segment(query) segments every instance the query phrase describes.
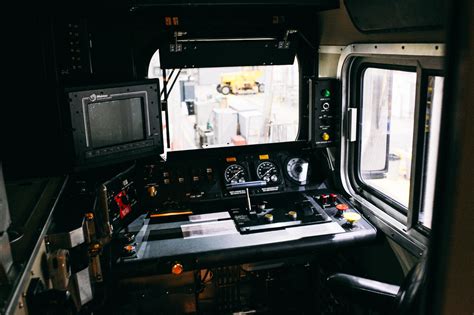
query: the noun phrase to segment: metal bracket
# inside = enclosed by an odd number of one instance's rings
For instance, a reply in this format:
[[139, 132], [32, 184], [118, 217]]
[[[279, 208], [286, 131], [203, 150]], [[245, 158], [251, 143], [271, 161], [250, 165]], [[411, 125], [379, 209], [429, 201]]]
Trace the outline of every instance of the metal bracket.
[[283, 40], [284, 41], [279, 41], [278, 44], [277, 48], [280, 49], [289, 49], [290, 47], [290, 42], [288, 39], [289, 35], [292, 34], [297, 33], [297, 30], [287, 30], [285, 33]]

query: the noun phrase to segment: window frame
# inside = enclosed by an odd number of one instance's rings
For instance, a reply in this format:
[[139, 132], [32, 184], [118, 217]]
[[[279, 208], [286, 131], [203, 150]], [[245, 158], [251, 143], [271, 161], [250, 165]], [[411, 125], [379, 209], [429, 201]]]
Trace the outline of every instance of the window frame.
[[[370, 185], [366, 183], [362, 177], [362, 173], [360, 168], [361, 162], [361, 151], [362, 141], [360, 141], [362, 131], [362, 124], [357, 124], [357, 137], [359, 141], [356, 141], [356, 145], [354, 148], [354, 179], [353, 177], [354, 184], [362, 190], [374, 195], [380, 199], [386, 199], [387, 203], [402, 214], [407, 215], [408, 211], [402, 204], [390, 196]], [[355, 93], [356, 102], [358, 110], [358, 115], [357, 120], [361, 123], [363, 116], [363, 102], [364, 76], [367, 69], [376, 69], [400, 71], [410, 72], [416, 74], [416, 67], [409, 65], [397, 65], [362, 61], [362, 62], [356, 69], [357, 73], [355, 75], [357, 79], [353, 82], [356, 86]], [[410, 177], [410, 188], [412, 184], [412, 180]]]
[[[415, 203], [413, 196], [420, 196], [422, 191], [418, 187], [421, 180], [420, 161], [424, 162], [422, 154], [418, 154], [417, 149], [420, 138], [419, 134], [420, 122], [420, 109], [422, 104], [424, 113], [426, 109], [426, 91], [421, 89], [422, 79], [433, 73], [444, 76], [443, 65], [444, 65], [445, 45], [441, 43], [431, 43], [427, 44], [353, 44], [343, 48], [338, 65], [338, 77], [341, 81], [342, 92], [341, 111], [342, 116], [341, 133], [341, 143], [338, 149], [340, 182], [344, 190], [361, 210], [365, 216], [387, 236], [415, 255], [421, 255], [428, 244], [429, 236], [429, 230], [423, 227], [418, 221], [419, 204]], [[362, 61], [397, 67], [409, 66], [416, 67], [417, 76], [415, 104], [415, 124], [412, 155], [411, 177], [410, 194], [410, 200], [407, 213], [401, 212], [386, 201], [386, 197], [381, 197], [371, 193], [357, 185], [355, 178], [354, 146], [361, 138], [358, 130], [356, 143], [351, 132], [353, 127], [351, 119], [354, 107], [359, 111], [358, 101], [355, 97], [358, 87], [354, 85], [355, 74]], [[425, 120], [420, 124], [424, 126]]]
[[[415, 182], [417, 186], [414, 193], [424, 197], [416, 199], [418, 211], [412, 211], [408, 217], [408, 226], [412, 227], [429, 236], [431, 229], [423, 225], [419, 220], [420, 212], [424, 210], [425, 201], [426, 185], [427, 178], [426, 174], [428, 149], [427, 145], [429, 141], [429, 135], [424, 131], [426, 120], [426, 118], [422, 120], [420, 119], [420, 123], [417, 130], [418, 136], [418, 142], [421, 144], [416, 147], [416, 155], [417, 159], [416, 163], [421, 166]], [[430, 76], [436, 76], [445, 77], [445, 73], [440, 69], [422, 69], [421, 75], [419, 110], [420, 117], [425, 117], [427, 112], [427, 101], [428, 81]]]

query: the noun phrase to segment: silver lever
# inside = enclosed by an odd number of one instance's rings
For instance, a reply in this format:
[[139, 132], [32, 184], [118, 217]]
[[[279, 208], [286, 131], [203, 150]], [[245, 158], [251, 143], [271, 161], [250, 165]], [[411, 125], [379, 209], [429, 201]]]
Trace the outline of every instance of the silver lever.
[[265, 181], [248, 181], [250, 182], [235, 183], [226, 185], [227, 190], [231, 191], [234, 190], [238, 190], [245, 189], [246, 193], [246, 199], [248, 211], [250, 212], [252, 211], [252, 207], [250, 198], [249, 189], [254, 188], [258, 188], [266, 186], [267, 182]]

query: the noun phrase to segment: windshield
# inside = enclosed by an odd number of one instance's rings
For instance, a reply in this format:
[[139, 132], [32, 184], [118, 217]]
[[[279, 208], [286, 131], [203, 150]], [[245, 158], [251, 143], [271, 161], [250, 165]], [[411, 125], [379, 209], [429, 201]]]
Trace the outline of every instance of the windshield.
[[[199, 68], [175, 70], [167, 70], [167, 90], [174, 86], [168, 96], [170, 128], [170, 144], [167, 151], [196, 149], [216, 147], [291, 141], [296, 140], [298, 132], [299, 114], [299, 75], [296, 57], [293, 65], [278, 65], [235, 67]], [[159, 78], [161, 82], [162, 98], [164, 98], [163, 87], [163, 72], [159, 64], [159, 52], [157, 51], [150, 62], [149, 73], [149, 78]], [[167, 127], [164, 122], [164, 135]]]

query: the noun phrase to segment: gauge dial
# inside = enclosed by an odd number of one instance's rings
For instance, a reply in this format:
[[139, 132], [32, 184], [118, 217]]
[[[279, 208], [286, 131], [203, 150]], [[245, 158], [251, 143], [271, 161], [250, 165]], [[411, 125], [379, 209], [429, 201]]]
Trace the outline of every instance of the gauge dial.
[[291, 158], [287, 163], [287, 172], [290, 178], [295, 181], [301, 184], [303, 184], [307, 181], [308, 177], [308, 174], [309, 164], [305, 159], [299, 158]]
[[274, 184], [278, 182], [279, 180], [279, 176], [277, 167], [273, 162], [265, 161], [266, 162], [261, 162], [257, 167], [256, 171], [258, 179], [263, 180], [270, 184]]
[[232, 164], [225, 169], [224, 176], [226, 183], [230, 183], [233, 184], [238, 183], [245, 182], [247, 177], [247, 174], [243, 166], [239, 164]]

